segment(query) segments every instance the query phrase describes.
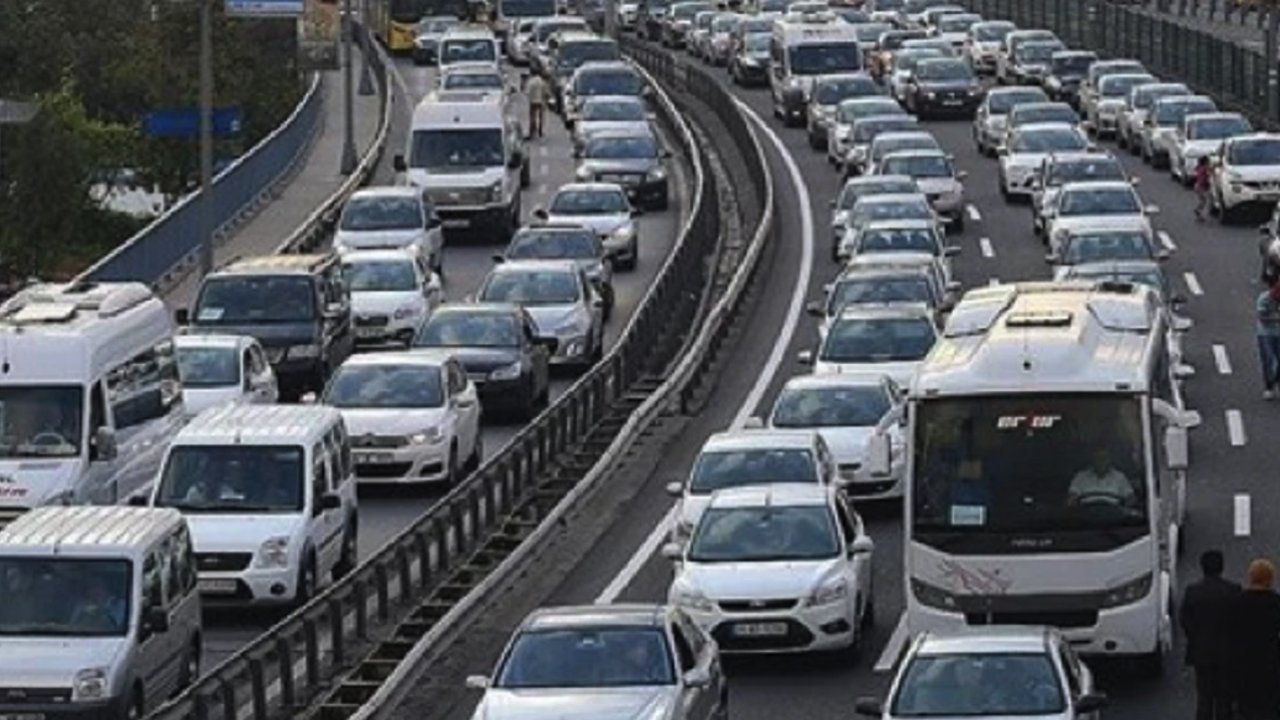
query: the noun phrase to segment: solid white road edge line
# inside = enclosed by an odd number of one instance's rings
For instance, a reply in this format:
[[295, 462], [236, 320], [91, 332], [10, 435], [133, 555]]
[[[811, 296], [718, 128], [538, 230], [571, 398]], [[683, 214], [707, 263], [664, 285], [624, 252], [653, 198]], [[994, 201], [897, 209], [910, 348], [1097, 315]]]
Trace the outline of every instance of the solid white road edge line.
[[992, 244], [989, 238], [985, 237], [979, 238], [979, 244], [981, 252], [984, 258], [994, 258], [995, 252]]
[[1240, 447], [1245, 445], [1247, 441], [1242, 414], [1240, 410], [1236, 409], [1230, 409], [1225, 412], [1228, 429], [1230, 444], [1235, 447]]
[[[800, 321], [813, 269], [815, 236], [810, 193], [798, 166], [781, 139], [773, 129], [744, 103], [736, 100], [738, 108], [750, 118], [780, 155], [795, 187], [799, 203], [802, 235], [801, 254], [798, 275], [787, 314], [774, 346], [761, 372], [732, 421], [732, 428], [740, 428], [754, 412], [782, 364]], [[611, 604], [626, 588], [662, 543], [676, 519], [674, 504], [596, 599], [595, 604]]]
[[1184, 273], [1184, 280], [1189, 290], [1193, 295], [1200, 296], [1204, 294], [1203, 289], [1194, 273], [1189, 271]]
[[886, 645], [874, 666], [874, 671], [882, 673], [892, 670], [898, 659], [904, 646], [908, 640], [908, 635], [905, 611], [903, 611]]
[[1251, 496], [1246, 493], [1234, 494], [1233, 502], [1234, 508], [1234, 537], [1249, 537], [1251, 534]]
[[1221, 344], [1213, 344], [1212, 350], [1218, 372], [1222, 375], [1232, 375], [1232, 368], [1225, 346]]

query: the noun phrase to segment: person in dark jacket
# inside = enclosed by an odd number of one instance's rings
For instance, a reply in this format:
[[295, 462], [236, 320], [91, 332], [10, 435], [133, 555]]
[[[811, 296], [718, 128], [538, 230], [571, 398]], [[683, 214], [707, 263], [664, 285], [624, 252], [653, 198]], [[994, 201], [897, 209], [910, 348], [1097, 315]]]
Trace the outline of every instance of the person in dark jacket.
[[1186, 663], [1195, 670], [1197, 704], [1196, 720], [1230, 720], [1234, 717], [1230, 662], [1232, 655], [1230, 636], [1232, 615], [1241, 595], [1241, 586], [1222, 578], [1224, 559], [1221, 550], [1208, 550], [1199, 557], [1204, 579], [1187, 586], [1181, 607], [1180, 623], [1186, 637]]
[[1280, 708], [1280, 597], [1274, 591], [1275, 567], [1269, 560], [1257, 559], [1249, 565], [1246, 575], [1245, 589], [1239, 596], [1232, 614], [1232, 674], [1236, 681], [1237, 710], [1242, 720], [1275, 720]]

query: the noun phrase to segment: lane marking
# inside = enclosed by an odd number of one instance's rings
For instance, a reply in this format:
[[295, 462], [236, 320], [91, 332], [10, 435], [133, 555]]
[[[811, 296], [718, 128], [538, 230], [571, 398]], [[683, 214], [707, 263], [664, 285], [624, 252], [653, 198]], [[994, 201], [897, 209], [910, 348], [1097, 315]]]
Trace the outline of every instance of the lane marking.
[[1240, 493], [1233, 496], [1234, 514], [1234, 520], [1233, 524], [1235, 537], [1249, 537], [1251, 534], [1251, 496], [1246, 493]]
[[983, 258], [994, 258], [995, 254], [992, 244], [989, 238], [983, 237], [978, 240]]
[[[761, 131], [783, 160], [795, 188], [799, 203], [802, 235], [800, 264], [787, 314], [774, 346], [763, 368], [733, 419], [731, 427], [736, 429], [742, 427], [758, 406], [784, 359], [803, 314], [804, 303], [813, 271], [815, 237], [810, 194], [803, 175], [794, 159], [777, 133], [756, 113], [741, 101], [735, 99], [737, 106]], [[674, 504], [595, 600], [595, 604], [608, 604], [613, 602], [630, 584], [666, 538], [676, 519], [676, 508]]]
[[538, 155], [541, 157], [549, 157], [549, 148], [544, 145], [538, 148]]
[[1157, 233], [1158, 237], [1163, 246], [1168, 250], [1172, 252], [1177, 250], [1177, 246], [1172, 239], [1168, 232], [1162, 230]]
[[550, 169], [547, 163], [539, 163], [537, 166], [537, 176], [544, 177], [550, 174]]
[[902, 649], [909, 640], [906, 619], [905, 609], [901, 615], [886, 645], [874, 666], [874, 671], [882, 673], [892, 670], [901, 654]]
[[1193, 295], [1200, 296], [1204, 294], [1201, 286], [1196, 275], [1192, 272], [1189, 271], [1184, 273], [1184, 280], [1189, 290]]
[[535, 187], [535, 192], [539, 194], [547, 194], [549, 187], [546, 183], [540, 183]]
[[1230, 444], [1235, 447], [1241, 447], [1245, 445], [1247, 440], [1241, 411], [1236, 409], [1230, 409], [1225, 412]]
[[974, 222], [981, 222], [982, 217], [977, 207], [972, 204], [967, 204], [966, 209], [969, 219]]
[[1213, 344], [1212, 350], [1215, 360], [1216, 367], [1221, 375], [1232, 375], [1232, 367], [1225, 346], [1220, 344]]

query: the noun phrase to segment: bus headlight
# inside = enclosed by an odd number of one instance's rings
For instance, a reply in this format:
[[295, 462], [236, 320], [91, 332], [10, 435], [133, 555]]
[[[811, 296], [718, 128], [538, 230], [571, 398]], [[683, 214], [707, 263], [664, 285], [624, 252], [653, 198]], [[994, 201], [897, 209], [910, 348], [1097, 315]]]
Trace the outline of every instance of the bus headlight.
[[73, 702], [80, 702], [98, 700], [107, 695], [107, 674], [105, 668], [96, 667], [81, 670], [75, 674], [73, 685]]
[[1102, 600], [1101, 609], [1113, 608], [1138, 602], [1150, 593], [1153, 583], [1154, 573], [1147, 573], [1137, 578], [1105, 592]]
[[931, 585], [912, 577], [910, 582], [913, 594], [918, 602], [929, 607], [956, 612], [960, 610], [957, 596], [944, 589]]

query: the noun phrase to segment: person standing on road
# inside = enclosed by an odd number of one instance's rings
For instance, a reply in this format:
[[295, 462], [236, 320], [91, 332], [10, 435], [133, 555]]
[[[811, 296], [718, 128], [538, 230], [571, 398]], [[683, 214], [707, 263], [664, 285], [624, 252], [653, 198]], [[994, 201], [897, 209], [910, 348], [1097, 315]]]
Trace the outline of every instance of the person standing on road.
[[1210, 162], [1208, 156], [1201, 156], [1197, 162], [1193, 172], [1193, 189], [1197, 199], [1197, 203], [1194, 211], [1196, 220], [1202, 222], [1208, 206], [1210, 185]]
[[529, 106], [529, 138], [537, 137], [541, 139], [543, 135], [544, 115], [548, 92], [547, 84], [539, 74], [532, 74], [526, 84], [525, 90]]
[[1232, 612], [1232, 656], [1234, 661], [1231, 670], [1236, 682], [1237, 709], [1241, 720], [1275, 720], [1280, 709], [1280, 596], [1274, 592], [1275, 567], [1268, 559], [1256, 559], [1248, 566], [1244, 591], [1239, 595]]
[[1222, 578], [1224, 563], [1223, 552], [1216, 550], [1210, 550], [1201, 554], [1199, 562], [1204, 577], [1186, 588], [1181, 608], [1180, 625], [1186, 636], [1186, 664], [1194, 669], [1196, 688], [1196, 720], [1232, 720], [1233, 714], [1232, 677], [1230, 667], [1232, 644], [1230, 640], [1231, 618], [1241, 593], [1241, 586]]
[[1277, 387], [1280, 383], [1280, 281], [1273, 281], [1269, 287], [1258, 295], [1256, 302], [1256, 331], [1264, 386], [1263, 397], [1268, 400], [1276, 398]]

